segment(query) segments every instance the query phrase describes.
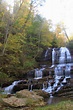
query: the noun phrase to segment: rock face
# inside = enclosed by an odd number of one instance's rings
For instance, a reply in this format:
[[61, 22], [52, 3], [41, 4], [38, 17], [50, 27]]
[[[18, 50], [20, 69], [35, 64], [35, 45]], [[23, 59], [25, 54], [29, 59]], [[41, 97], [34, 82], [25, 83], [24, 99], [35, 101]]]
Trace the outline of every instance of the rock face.
[[66, 97], [72, 99], [73, 99], [73, 85], [69, 84], [66, 85], [59, 90], [59, 91], [54, 94], [55, 96], [62, 97]]
[[31, 91], [33, 92], [31, 92], [27, 90], [23, 90], [18, 92], [17, 91], [16, 96], [11, 96], [7, 98], [2, 98], [2, 104], [10, 107], [26, 107], [29, 106], [27, 107], [34, 106], [41, 106], [45, 105], [44, 101], [42, 96], [37, 95], [36, 92]]
[[43, 62], [50, 61], [51, 63], [52, 55], [52, 48], [48, 48], [47, 51], [45, 48], [44, 50], [40, 55], [39, 53], [35, 59], [37, 62]]

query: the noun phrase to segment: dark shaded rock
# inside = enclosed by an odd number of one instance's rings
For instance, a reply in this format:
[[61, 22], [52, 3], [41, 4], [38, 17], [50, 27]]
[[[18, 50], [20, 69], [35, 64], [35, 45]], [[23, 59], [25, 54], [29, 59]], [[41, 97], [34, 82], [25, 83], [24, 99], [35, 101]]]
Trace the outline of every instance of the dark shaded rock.
[[49, 76], [49, 70], [45, 69], [44, 71], [43, 69], [43, 77], [48, 76]]
[[5, 82], [2, 84], [2, 88], [6, 87], [12, 84], [12, 82]]
[[28, 85], [26, 84], [17, 84], [19, 85], [15, 85], [13, 88], [12, 93], [16, 93], [16, 92], [24, 89], [28, 89]]
[[36, 89], [42, 89], [43, 88], [43, 84], [39, 82], [38, 84], [33, 84], [33, 87], [31, 88]]
[[64, 77], [61, 77], [59, 80], [60, 82], [63, 81]]
[[53, 79], [51, 80], [50, 81], [51, 86], [53, 86], [54, 82], [55, 84], [54, 79]]
[[51, 58], [52, 54], [52, 50], [53, 49], [49, 48], [44, 50], [43, 51], [40, 55], [39, 53], [35, 59], [37, 62], [43, 62], [47, 61], [51, 62], [52, 56]]
[[35, 77], [35, 70], [32, 70], [28, 72], [27, 75], [27, 79], [31, 79]]

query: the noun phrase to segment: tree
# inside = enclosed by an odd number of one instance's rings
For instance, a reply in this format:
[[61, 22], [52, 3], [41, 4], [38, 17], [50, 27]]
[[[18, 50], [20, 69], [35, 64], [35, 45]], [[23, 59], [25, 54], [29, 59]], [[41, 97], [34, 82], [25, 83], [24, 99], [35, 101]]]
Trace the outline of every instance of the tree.
[[61, 24], [57, 24], [55, 32], [57, 38], [58, 46], [58, 47], [65, 46], [66, 42], [66, 39], [65, 34], [63, 28], [64, 30], [64, 26]]
[[10, 18], [10, 13], [7, 9], [7, 5], [8, 6], [4, 1], [1, 5], [0, 3], [0, 9], [1, 7], [0, 14], [0, 40], [2, 45], [1, 46], [1, 55], [3, 55], [5, 51], [7, 40], [9, 33], [9, 28], [11, 24], [11, 19], [10, 21], [11, 16]]
[[66, 46], [70, 49], [73, 50], [73, 36], [71, 36], [69, 41], [68, 41]]
[[[0, 46], [0, 54], [1, 52], [0, 61], [0, 67], [1, 65], [0, 71], [5, 73], [8, 74], [9, 78], [11, 76], [18, 76], [18, 74], [25, 69], [25, 71], [34, 67], [36, 63], [35, 62], [33, 56], [35, 56], [35, 52], [34, 50], [36, 50], [37, 46], [34, 42], [30, 43], [30, 41], [28, 44], [28, 37], [28, 33], [27, 29], [30, 29], [28, 28], [33, 27], [32, 24], [32, 22], [35, 16], [35, 11], [34, 13], [35, 8], [35, 4], [37, 9], [38, 4], [37, 1], [29, 0], [15, 0], [15, 3], [13, 9], [13, 13], [10, 12], [12, 11], [7, 9], [8, 5], [3, 5], [6, 3], [0, 4], [1, 5], [0, 16], [0, 31], [1, 29], [0, 38], [1, 39]], [[33, 38], [32, 36], [32, 41], [34, 41]], [[33, 49], [33, 53], [31, 50], [31, 49]], [[30, 48], [28, 46], [29, 44]], [[27, 69], [26, 67], [27, 64]], [[34, 33], [34, 30], [33, 31]]]
[[30, 47], [27, 49], [27, 53], [34, 57], [35, 58], [38, 53], [44, 50], [43, 49], [43, 48], [48, 47], [52, 47], [52, 44], [51, 46], [53, 38], [54, 34], [54, 33], [50, 31], [50, 22], [48, 22], [44, 17], [43, 19], [40, 15], [36, 15], [33, 20], [31, 26], [29, 26], [26, 30], [26, 37], [27, 47]]

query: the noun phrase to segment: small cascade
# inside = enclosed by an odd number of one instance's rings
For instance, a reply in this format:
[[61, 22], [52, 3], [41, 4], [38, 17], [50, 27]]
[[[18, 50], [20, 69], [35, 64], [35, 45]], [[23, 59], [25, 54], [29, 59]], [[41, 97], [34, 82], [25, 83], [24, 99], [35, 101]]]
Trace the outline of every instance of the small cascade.
[[48, 55], [48, 53], [50, 48], [48, 48], [45, 53], [45, 59]]
[[33, 85], [31, 83], [30, 87], [30, 91], [34, 90], [33, 89]]
[[52, 56], [52, 65], [54, 65], [55, 61], [55, 49], [53, 47]]
[[45, 89], [45, 93], [46, 92], [50, 93], [51, 96], [52, 92], [52, 87], [50, 81], [48, 83], [48, 87], [49, 88]]
[[65, 70], [65, 74], [66, 78], [70, 78], [70, 75], [71, 65], [67, 64]]
[[41, 90], [45, 90], [45, 84], [43, 82], [43, 89]]
[[65, 47], [61, 47], [60, 49], [60, 53], [59, 64], [62, 64], [71, 62], [71, 56], [69, 50]]
[[38, 79], [42, 78], [43, 73], [41, 72], [46, 68], [37, 69], [39, 68], [35, 69], [35, 78], [33, 79]]
[[4, 94], [10, 94], [14, 92], [12, 91], [14, 86], [18, 84], [18, 83], [22, 81], [22, 80], [18, 81], [15, 81], [12, 83], [13, 84], [9, 86], [4, 89]]

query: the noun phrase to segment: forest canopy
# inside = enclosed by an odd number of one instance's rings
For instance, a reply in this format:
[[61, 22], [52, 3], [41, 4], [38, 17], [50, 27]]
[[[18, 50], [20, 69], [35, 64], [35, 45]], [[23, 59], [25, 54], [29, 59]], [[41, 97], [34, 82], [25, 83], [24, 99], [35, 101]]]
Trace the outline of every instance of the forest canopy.
[[8, 5], [4, 0], [0, 0], [0, 70], [1, 74], [5, 76], [6, 78], [5, 73], [7, 76], [7, 78], [13, 76], [18, 77], [23, 74], [23, 73], [28, 71], [28, 70], [32, 69], [37, 66], [37, 62], [35, 60], [36, 55], [41, 52], [42, 52], [44, 48], [51, 47], [56, 47], [65, 46], [67, 40], [63, 31], [63, 26], [64, 25], [60, 24], [57, 25], [55, 30], [53, 31], [52, 25], [52, 21], [51, 20], [47, 20], [40, 15], [38, 13], [38, 7], [44, 5], [42, 4], [46, 1], [44, 0], [14, 0], [14, 6]]

